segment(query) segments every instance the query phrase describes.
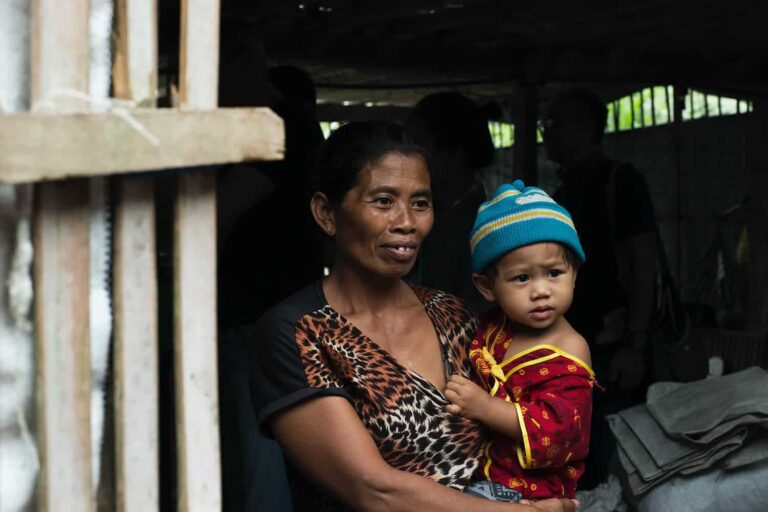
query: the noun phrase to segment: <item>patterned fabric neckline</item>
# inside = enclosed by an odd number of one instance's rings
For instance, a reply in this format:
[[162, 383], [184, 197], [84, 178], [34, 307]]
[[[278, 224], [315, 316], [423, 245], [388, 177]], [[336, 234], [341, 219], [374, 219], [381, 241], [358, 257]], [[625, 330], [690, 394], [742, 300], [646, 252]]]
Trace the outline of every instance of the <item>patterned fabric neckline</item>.
[[[500, 361], [497, 366], [504, 369], [504, 373], [512, 373], [517, 370], [518, 366], [534, 364], [560, 356], [570, 360], [581, 366], [594, 378], [594, 372], [589, 364], [579, 358], [556, 346], [548, 343], [540, 343], [520, 350], [510, 356], [505, 357], [509, 344], [515, 335], [515, 331], [507, 325], [507, 316], [500, 312], [500, 320], [492, 323], [485, 337], [486, 345], [496, 361]], [[549, 355], [537, 356], [538, 351], [547, 351]]]
[[[324, 309], [328, 313], [334, 315], [357, 335], [368, 343], [388, 361], [402, 372], [410, 376], [424, 386], [433, 398], [442, 404], [448, 403], [442, 391], [436, 385], [416, 371], [405, 366], [358, 327], [348, 318], [329, 304], [320, 280], [319, 291], [325, 305]], [[440, 327], [430, 302], [431, 295], [435, 293], [418, 285], [405, 281], [408, 286], [412, 289], [428, 317], [436, 334], [440, 348], [441, 357], [446, 368], [446, 379], [451, 375], [447, 372], [453, 373], [457, 372], [455, 364], [447, 354], [447, 339], [446, 334]]]

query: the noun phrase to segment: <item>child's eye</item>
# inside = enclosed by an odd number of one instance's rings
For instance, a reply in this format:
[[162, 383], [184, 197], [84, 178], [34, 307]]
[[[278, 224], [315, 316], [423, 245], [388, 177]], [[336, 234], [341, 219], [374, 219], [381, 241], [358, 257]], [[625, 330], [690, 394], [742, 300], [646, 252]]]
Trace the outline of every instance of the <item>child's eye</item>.
[[549, 277], [554, 278], [555, 278], [563, 274], [564, 272], [563, 270], [559, 269], [550, 269], [548, 272]]
[[513, 282], [524, 283], [528, 281], [530, 277], [526, 274], [521, 274], [513, 277], [512, 280]]

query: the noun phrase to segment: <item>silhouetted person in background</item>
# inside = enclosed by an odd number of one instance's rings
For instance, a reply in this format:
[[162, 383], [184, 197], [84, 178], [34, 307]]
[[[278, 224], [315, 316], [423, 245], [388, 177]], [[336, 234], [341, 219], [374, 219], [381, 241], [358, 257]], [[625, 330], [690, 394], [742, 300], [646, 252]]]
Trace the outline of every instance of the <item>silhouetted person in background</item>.
[[435, 222], [431, 233], [422, 245], [419, 261], [409, 277], [419, 283], [457, 295], [466, 301], [471, 308], [478, 312], [486, 309], [490, 306], [477, 291], [471, 280], [471, 258], [468, 238], [478, 207], [485, 199], [485, 193], [477, 172], [493, 162], [495, 151], [485, 115], [477, 105], [465, 96], [454, 92], [441, 92], [426, 96], [418, 102], [409, 116], [406, 125], [413, 138], [427, 150], [430, 161], [432, 190], [434, 199]]
[[561, 185], [553, 197], [570, 211], [587, 256], [586, 262], [580, 269], [572, 306], [566, 317], [572, 325], [589, 343], [597, 379], [607, 390], [595, 393], [590, 456], [587, 460], [586, 473], [581, 485], [590, 489], [605, 479], [614, 444], [604, 416], [643, 401], [647, 384], [648, 334], [653, 309], [656, 272], [656, 224], [653, 203], [644, 178], [632, 165], [611, 160], [602, 153], [601, 143], [608, 112], [603, 102], [588, 90], [575, 88], [562, 93], [551, 104], [544, 119], [544, 141], [548, 158], [560, 165], [559, 174]]
[[[308, 177], [316, 150], [323, 141], [323, 135], [315, 116], [315, 88], [309, 74], [295, 67], [281, 66], [266, 70], [266, 62], [260, 52], [254, 50], [252, 67], [264, 66], [263, 73], [253, 69], [244, 76], [260, 79], [250, 92], [238, 83], [237, 68], [229, 69], [234, 75], [224, 80], [221, 104], [257, 105], [271, 99], [268, 105], [284, 120], [286, 151], [282, 161], [245, 163], [220, 171], [219, 190], [219, 336], [222, 469], [224, 510], [242, 511], [290, 510], [291, 504], [282, 454], [275, 442], [262, 436], [258, 429], [251, 402], [247, 372], [247, 353], [253, 324], [267, 310], [278, 302], [322, 276], [321, 245], [309, 210]], [[276, 99], [268, 93], [272, 88], [281, 95]]]

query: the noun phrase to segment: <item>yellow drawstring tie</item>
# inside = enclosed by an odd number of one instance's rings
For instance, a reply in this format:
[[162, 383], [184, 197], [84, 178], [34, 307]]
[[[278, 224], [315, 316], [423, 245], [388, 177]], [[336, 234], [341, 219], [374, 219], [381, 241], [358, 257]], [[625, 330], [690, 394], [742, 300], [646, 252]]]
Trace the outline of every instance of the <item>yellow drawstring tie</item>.
[[506, 377], [501, 366], [497, 364], [497, 363], [492, 355], [489, 351], [486, 346], [482, 346], [482, 355], [484, 359], [490, 367], [491, 373], [494, 377], [502, 382], [506, 382]]

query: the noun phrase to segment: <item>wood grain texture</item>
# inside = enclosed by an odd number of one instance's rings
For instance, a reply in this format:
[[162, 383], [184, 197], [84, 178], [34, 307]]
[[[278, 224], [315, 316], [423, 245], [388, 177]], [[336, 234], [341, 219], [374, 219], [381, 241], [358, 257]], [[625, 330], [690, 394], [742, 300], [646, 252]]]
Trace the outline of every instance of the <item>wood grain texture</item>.
[[[214, 173], [193, 172], [178, 177], [175, 210], [174, 272], [175, 276], [175, 372], [177, 427], [178, 508], [179, 512], [218, 511], [222, 508], [219, 427], [218, 381], [217, 372], [216, 264], [216, 177]], [[219, 39], [219, 0], [181, 0], [180, 81], [181, 109], [211, 109], [217, 106]], [[261, 134], [252, 133], [253, 140], [259, 139]]]
[[159, 390], [158, 359], [157, 276], [155, 248], [155, 214], [153, 177], [119, 177], [117, 185], [114, 242], [114, 307], [115, 315], [114, 378], [115, 400], [115, 442], [117, 499], [116, 508], [118, 512], [151, 512], [159, 509], [159, 426], [158, 395]]
[[[91, 448], [91, 391], [92, 383], [89, 336], [90, 230], [89, 186], [85, 180], [67, 180], [59, 183], [39, 185], [36, 189], [34, 224], [35, 259], [34, 263], [36, 352], [37, 362], [37, 439], [41, 462], [37, 509], [42, 511], [73, 510], [88, 512], [95, 509], [95, 499], [92, 487]], [[88, 26], [89, 0], [32, 0], [31, 5], [31, 100], [34, 105], [66, 93], [87, 94], [89, 57]], [[65, 101], [56, 103], [59, 112], [71, 112], [81, 107]]]
[[130, 119], [107, 113], [56, 115], [25, 115], [0, 116], [0, 182], [19, 183], [79, 176], [94, 176], [253, 160], [272, 160], [282, 158], [284, 141], [282, 131], [283, 121], [267, 108], [236, 108], [229, 109], [190, 111], [144, 109], [128, 112]]
[[[154, 180], [150, 177], [123, 176], [116, 179], [114, 247], [114, 388], [115, 418], [116, 489], [115, 506], [117, 512], [156, 512], [159, 508], [160, 483], [159, 460], [158, 292], [157, 287]], [[154, 106], [157, 77], [157, 9], [155, 0], [118, 0], [116, 14], [116, 51], [113, 67], [113, 87], [116, 97], [134, 101], [149, 107]]]
[[35, 257], [34, 266], [35, 288], [35, 320], [37, 367], [37, 436], [41, 458], [40, 493], [38, 497], [38, 509], [45, 511], [69, 510], [94, 511], [94, 499], [91, 480], [91, 366], [89, 344], [89, 239], [90, 233], [89, 190], [86, 180], [68, 180], [60, 183], [39, 185], [34, 226]]

